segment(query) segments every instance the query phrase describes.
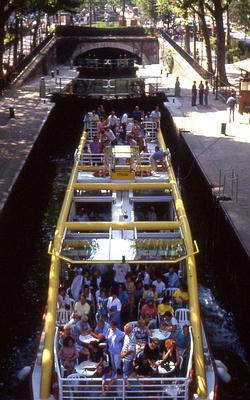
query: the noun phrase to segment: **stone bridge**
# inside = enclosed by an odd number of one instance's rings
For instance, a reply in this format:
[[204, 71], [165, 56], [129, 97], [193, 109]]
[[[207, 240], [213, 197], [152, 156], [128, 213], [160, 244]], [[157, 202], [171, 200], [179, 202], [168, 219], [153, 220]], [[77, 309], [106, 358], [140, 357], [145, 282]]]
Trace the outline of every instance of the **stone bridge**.
[[73, 64], [75, 59], [82, 54], [95, 49], [97, 54], [100, 49], [116, 49], [123, 50], [138, 58], [139, 61], [145, 64], [152, 64], [159, 63], [159, 45], [157, 37], [151, 36], [129, 36], [123, 37], [119, 36], [87, 37], [80, 37], [73, 36], [69, 37], [57, 37], [57, 43], [56, 41], [58, 62], [66, 64], [70, 63]]

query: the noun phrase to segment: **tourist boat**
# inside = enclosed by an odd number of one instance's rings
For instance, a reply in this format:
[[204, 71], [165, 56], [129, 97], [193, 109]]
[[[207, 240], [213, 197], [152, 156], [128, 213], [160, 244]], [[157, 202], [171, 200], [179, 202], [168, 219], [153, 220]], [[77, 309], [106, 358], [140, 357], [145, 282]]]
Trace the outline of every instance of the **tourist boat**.
[[[153, 121], [146, 121], [148, 153], [140, 153], [138, 148], [120, 143], [112, 147], [108, 146], [103, 154], [84, 153], [84, 144], [92, 140], [96, 132], [95, 126], [91, 126], [87, 132], [83, 132], [79, 146], [75, 154], [74, 164], [59, 217], [53, 241], [49, 247], [51, 259], [47, 307], [44, 326], [32, 374], [32, 394], [34, 399], [98, 399], [102, 398], [101, 379], [77, 368], [72, 375], [65, 376], [63, 368], [58, 357], [59, 331], [69, 319], [74, 306], [74, 299], [71, 300], [71, 310], [57, 309], [58, 291], [59, 285], [68, 286], [68, 271], [74, 268], [90, 269], [94, 267], [109, 270], [116, 263], [127, 263], [133, 268], [142, 265], [155, 265], [159, 268], [174, 266], [182, 280], [187, 282], [189, 295], [189, 307], [174, 313], [180, 316], [179, 324], [190, 320], [191, 343], [182, 361], [180, 371], [177, 376], [160, 375], [153, 377], [131, 377], [129, 388], [122, 376], [117, 378], [112, 395], [106, 394], [107, 399], [147, 398], [152, 399], [217, 399], [217, 380], [215, 363], [209, 347], [200, 316], [195, 259], [198, 248], [192, 237], [185, 211], [171, 163], [171, 154], [167, 148], [161, 131]], [[165, 151], [165, 161], [152, 169], [150, 157], [156, 145]], [[150, 206], [154, 206], [158, 220], [147, 220], [146, 211]], [[79, 221], [78, 217], [80, 207], [88, 211], [89, 220]]]

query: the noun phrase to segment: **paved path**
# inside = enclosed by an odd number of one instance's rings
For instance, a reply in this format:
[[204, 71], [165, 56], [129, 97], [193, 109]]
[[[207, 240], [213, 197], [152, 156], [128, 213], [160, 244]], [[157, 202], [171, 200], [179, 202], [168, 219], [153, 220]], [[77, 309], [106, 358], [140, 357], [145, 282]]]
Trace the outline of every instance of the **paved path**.
[[[41, 128], [54, 104], [50, 103], [48, 99], [42, 101], [39, 96], [39, 89], [40, 77], [29, 82], [19, 89], [11, 89], [7, 91], [2, 99], [0, 97], [0, 212], [1, 212], [7, 198], [23, 166], [26, 161], [35, 142], [40, 132]], [[69, 79], [75, 76], [76, 72], [64, 67], [58, 66], [62, 75]], [[55, 80], [46, 75], [45, 79], [47, 88], [53, 89], [56, 85]], [[9, 118], [9, 106], [14, 107], [15, 113], [15, 118]]]
[[[225, 187], [221, 189], [221, 193], [233, 199], [230, 201], [221, 201], [226, 212], [231, 219], [234, 226], [241, 240], [249, 255], [250, 255], [250, 144], [250, 135], [249, 114], [240, 115], [236, 112], [234, 123], [228, 124], [228, 110], [225, 103], [220, 100], [215, 100], [215, 95], [209, 93], [209, 106], [191, 106], [191, 96], [192, 76], [187, 77], [179, 75], [181, 86], [181, 98], [175, 98], [173, 103], [173, 97], [169, 97], [170, 102], [165, 104], [170, 111], [178, 128], [183, 131], [182, 136], [196, 159], [207, 178], [215, 194], [219, 196], [219, 181], [221, 172], [223, 183], [225, 178]], [[176, 77], [174, 74], [167, 77], [163, 72], [162, 87], [168, 93], [173, 94]], [[161, 65], [147, 66], [143, 71], [143, 75], [160, 76]], [[227, 136], [221, 134], [221, 123], [227, 123]], [[236, 186], [236, 179], [232, 182], [232, 178], [233, 171], [238, 177], [238, 194]]]

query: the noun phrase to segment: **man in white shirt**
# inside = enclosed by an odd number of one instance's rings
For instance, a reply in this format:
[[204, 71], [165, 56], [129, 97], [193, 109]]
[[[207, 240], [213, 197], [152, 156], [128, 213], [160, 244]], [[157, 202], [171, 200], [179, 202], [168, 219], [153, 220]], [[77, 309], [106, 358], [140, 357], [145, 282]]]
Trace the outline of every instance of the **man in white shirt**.
[[168, 281], [166, 285], [168, 287], [179, 287], [180, 284], [178, 275], [174, 272], [174, 268], [172, 267], [170, 267], [168, 273], [166, 273], [165, 272], [164, 277], [168, 279]]
[[107, 119], [107, 125], [114, 133], [114, 134], [116, 133], [116, 129], [118, 124], [118, 119], [116, 115], [115, 116], [115, 111], [112, 111], [108, 118]]
[[126, 140], [126, 133], [128, 121], [128, 114], [126, 112], [122, 115], [121, 120], [122, 134], [121, 132], [120, 136], [124, 143]]
[[162, 296], [164, 291], [166, 288], [165, 284], [162, 280], [161, 277], [156, 277], [158, 278], [151, 283], [156, 287], [156, 292], [158, 293], [158, 297], [161, 297]]
[[127, 384], [129, 385], [127, 379], [131, 374], [133, 370], [133, 360], [135, 356], [136, 352], [136, 344], [135, 337], [133, 333], [133, 329], [132, 327], [129, 323], [124, 326], [124, 331], [125, 335], [122, 349], [121, 353], [121, 357], [123, 360], [123, 376], [125, 379]]
[[157, 122], [157, 126], [159, 125], [161, 117], [161, 111], [160, 113], [159, 108], [158, 106], [154, 108], [156, 109], [150, 113], [150, 119], [155, 122]]
[[126, 281], [126, 277], [127, 273], [131, 271], [130, 265], [127, 263], [122, 263], [120, 264], [114, 264], [113, 266], [113, 270], [115, 273], [114, 279], [115, 285], [115, 287], [118, 287], [119, 283], [125, 283]]
[[117, 144], [117, 140], [115, 135], [112, 129], [108, 127], [106, 127], [104, 133], [104, 134], [109, 141], [112, 147], [113, 146]]

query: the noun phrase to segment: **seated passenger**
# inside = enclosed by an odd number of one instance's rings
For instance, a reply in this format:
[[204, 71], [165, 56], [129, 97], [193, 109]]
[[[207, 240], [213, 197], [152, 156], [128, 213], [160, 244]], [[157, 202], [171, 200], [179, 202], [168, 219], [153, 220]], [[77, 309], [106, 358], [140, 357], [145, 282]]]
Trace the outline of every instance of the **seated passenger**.
[[183, 284], [182, 284], [177, 291], [173, 294], [172, 299], [173, 297], [174, 302], [178, 304], [178, 307], [184, 307], [188, 304], [189, 298], [188, 292], [187, 290], [187, 286]]
[[180, 361], [178, 352], [176, 348], [175, 340], [169, 339], [168, 338], [165, 342], [165, 348], [163, 354], [161, 365], [162, 368], [166, 367], [167, 370], [167, 367], [170, 362], [174, 363], [174, 364], [176, 368], [174, 371], [174, 375], [176, 375], [177, 370], [176, 370], [178, 366]]
[[86, 211], [82, 206], [79, 210], [79, 213], [76, 215], [74, 220], [78, 222], [85, 222], [89, 221], [89, 217], [86, 212]]
[[68, 294], [67, 294], [65, 289], [61, 287], [60, 289], [59, 287], [58, 302], [58, 307], [60, 308], [64, 308], [68, 310], [70, 309], [70, 298]]
[[158, 313], [160, 316], [164, 316], [167, 311], [168, 311], [172, 314], [174, 314], [174, 311], [172, 307], [169, 303], [169, 301], [167, 297], [165, 295], [164, 297], [161, 304], [159, 304], [157, 308], [158, 312]]
[[64, 340], [66, 337], [70, 337], [75, 340], [76, 340], [76, 338], [73, 327], [71, 326], [73, 325], [67, 324], [66, 324], [63, 329], [63, 330], [60, 335], [59, 343], [62, 345]]
[[100, 341], [104, 341], [107, 333], [110, 327], [108, 323], [104, 320], [103, 319], [99, 319], [96, 326], [92, 332], [92, 335], [97, 339]]
[[155, 148], [155, 152], [151, 155], [150, 160], [153, 171], [157, 171], [157, 167], [158, 163], [162, 164], [164, 169], [165, 167], [166, 169], [166, 164], [165, 157], [167, 153], [162, 151], [157, 145]]
[[166, 280], [166, 286], [169, 288], [175, 287], [179, 287], [180, 281], [179, 283], [179, 278], [176, 272], [175, 272], [173, 267], [170, 267], [167, 273], [164, 274], [164, 276]]
[[84, 120], [84, 129], [87, 133], [90, 130], [92, 118], [92, 114], [93, 113], [89, 112], [85, 115], [83, 122]]
[[[157, 294], [155, 285], [151, 284], [152, 285], [144, 285], [145, 289], [142, 296], [142, 300], [145, 300], [146, 303], [149, 299], [151, 299], [155, 302], [159, 301], [158, 300], [158, 292]], [[148, 290], [147, 288], [148, 286]]]
[[188, 325], [183, 325], [181, 329], [177, 332], [176, 339], [176, 348], [181, 356], [188, 347], [190, 343], [190, 336], [189, 329]]
[[163, 319], [160, 325], [160, 329], [164, 331], [168, 331], [171, 332], [171, 336], [170, 337], [174, 339], [176, 337], [179, 326], [177, 320], [170, 311], [168, 311], [164, 314]]
[[66, 376], [67, 376], [73, 372], [75, 364], [79, 354], [78, 353], [75, 346], [75, 342], [73, 338], [69, 336], [64, 339], [63, 344], [63, 345], [59, 351], [58, 356], [61, 361], [62, 361], [62, 365], [66, 368]]
[[142, 376], [152, 376], [156, 374], [158, 365], [160, 365], [160, 361], [161, 357], [159, 347], [159, 340], [155, 338], [151, 338], [149, 343], [146, 344], [143, 351], [138, 353], [138, 354], [135, 360], [136, 371], [137, 375]]
[[91, 328], [89, 323], [88, 322], [88, 318], [87, 316], [83, 316], [80, 321], [76, 323], [75, 328], [75, 332], [78, 338], [79, 338], [80, 335], [84, 335], [83, 336], [87, 335], [91, 333]]
[[156, 121], [158, 126], [160, 124], [161, 114], [161, 113], [158, 106], [157, 107], [156, 105], [155, 110], [153, 110], [150, 114], [150, 120], [154, 121], [155, 123]]
[[155, 211], [155, 207], [154, 206], [150, 206], [149, 210], [147, 212], [146, 216], [147, 220], [152, 221], [156, 221], [157, 219], [157, 215]]
[[100, 141], [98, 136], [96, 136], [92, 139], [94, 140], [90, 143], [90, 147], [91, 153], [95, 154], [102, 153], [102, 145]]
[[71, 320], [70, 320], [69, 324], [72, 324], [76, 322], [86, 315], [88, 316], [90, 312], [90, 306], [87, 302], [86, 299], [87, 298], [83, 295], [80, 296], [80, 301], [76, 302], [74, 308], [74, 310], [71, 316]]
[[151, 318], [155, 318], [157, 315], [157, 310], [156, 305], [153, 300], [151, 300], [149, 299], [146, 304], [142, 307], [140, 313], [143, 318], [145, 315], [149, 315]]
[[144, 320], [140, 319], [137, 323], [133, 330], [135, 337], [136, 344], [139, 349], [143, 349], [148, 342], [150, 333], [150, 329], [146, 326], [146, 324]]
[[136, 140], [140, 135], [141, 129], [138, 121], [136, 119], [134, 122], [134, 125], [131, 132], [131, 136]]
[[102, 373], [103, 369], [104, 357], [103, 351], [100, 347], [97, 341], [91, 341], [88, 347], [88, 353], [89, 351], [88, 358], [91, 362], [95, 362], [96, 364], [97, 373], [99, 374]]
[[161, 297], [163, 294], [166, 288], [165, 284], [162, 280], [160, 276], [156, 278], [157, 279], [153, 281], [152, 284], [153, 285], [156, 287], [156, 291], [158, 295], [158, 297]]
[[92, 113], [92, 118], [91, 118], [93, 122], [97, 123], [99, 120], [100, 119], [98, 114], [94, 111], [96, 110], [93, 110]]

